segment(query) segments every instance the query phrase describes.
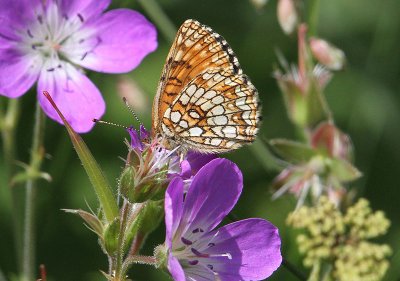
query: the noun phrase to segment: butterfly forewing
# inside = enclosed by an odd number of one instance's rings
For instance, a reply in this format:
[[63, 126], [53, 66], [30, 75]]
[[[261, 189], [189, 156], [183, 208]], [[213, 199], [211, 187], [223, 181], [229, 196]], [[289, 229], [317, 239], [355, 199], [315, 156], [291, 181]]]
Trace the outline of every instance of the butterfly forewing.
[[153, 106], [153, 129], [159, 129], [159, 116], [162, 116], [165, 111], [188, 82], [202, 72], [210, 68], [222, 68], [231, 69], [236, 72], [241, 72], [238, 62], [232, 51], [224, 39], [218, 34], [212, 31], [211, 28], [205, 26], [194, 20], [186, 20], [178, 31], [177, 35], [169, 53], [162, 73], [159, 85]]
[[221, 152], [237, 148], [246, 143], [252, 142], [255, 138], [259, 118], [258, 95], [256, 90], [247, 77], [243, 74], [236, 57], [227, 43], [221, 36], [205, 26], [194, 20], [187, 20], [180, 28], [167, 58], [153, 105], [153, 134], [160, 134], [166, 138], [170, 146], [180, 145], [188, 149], [193, 149], [203, 152]]

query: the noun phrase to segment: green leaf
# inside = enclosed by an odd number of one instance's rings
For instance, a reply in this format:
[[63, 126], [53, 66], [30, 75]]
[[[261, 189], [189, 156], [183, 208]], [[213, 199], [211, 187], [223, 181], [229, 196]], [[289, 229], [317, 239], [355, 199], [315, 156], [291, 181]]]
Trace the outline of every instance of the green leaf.
[[273, 151], [277, 153], [280, 157], [289, 162], [293, 164], [307, 162], [318, 153], [309, 146], [302, 143], [289, 140], [285, 139], [272, 139], [269, 143], [273, 149]]
[[43, 92], [43, 93], [49, 101], [58, 114], [62, 120], [66, 128], [71, 139], [73, 145], [76, 151], [93, 186], [97, 196], [99, 200], [106, 219], [109, 222], [113, 221], [118, 215], [118, 206], [113, 194], [110, 186], [103, 172], [86, 145], [82, 139], [72, 128], [59, 109], [52, 99], [48, 92]]
[[103, 234], [104, 228], [102, 222], [94, 215], [90, 213], [83, 210], [77, 209], [76, 210], [72, 209], [63, 209], [65, 212], [79, 215], [88, 225], [90, 229], [94, 232], [102, 239], [103, 239]]
[[352, 164], [345, 160], [338, 158], [333, 158], [335, 159], [330, 159], [330, 167], [332, 171], [332, 173], [340, 180], [338, 181], [346, 182], [353, 181], [357, 179], [362, 176], [362, 173], [355, 167]]

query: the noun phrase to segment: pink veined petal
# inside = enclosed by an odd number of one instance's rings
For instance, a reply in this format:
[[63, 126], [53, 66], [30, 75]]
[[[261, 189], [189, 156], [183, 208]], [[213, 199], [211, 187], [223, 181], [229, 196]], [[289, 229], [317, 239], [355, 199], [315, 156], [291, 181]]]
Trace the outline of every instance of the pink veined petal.
[[63, 13], [69, 17], [75, 16], [79, 14], [82, 21], [86, 21], [91, 18], [100, 15], [110, 4], [111, 0], [61, 0], [59, 6], [60, 4], [60, 9]]
[[177, 258], [176, 258], [170, 253], [168, 257], [168, 266], [167, 264], [168, 269], [172, 276], [174, 280], [175, 281], [184, 281], [186, 280], [184, 272]]
[[62, 61], [56, 62], [48, 62], [44, 66], [40, 75], [37, 88], [39, 101], [45, 113], [54, 120], [62, 124], [62, 122], [58, 115], [41, 92], [48, 91], [51, 96], [67, 120], [76, 132], [81, 133], [88, 132], [94, 126], [93, 118], [99, 119], [105, 113], [105, 103], [99, 91], [96, 87], [89, 79], [70, 64]]
[[219, 158], [211, 161], [200, 169], [194, 178], [185, 198], [182, 225], [186, 225], [185, 231], [192, 231], [197, 228], [201, 228], [204, 232], [208, 232], [218, 225], [225, 216], [229, 213], [236, 203], [241, 193], [243, 185], [242, 173], [234, 163], [226, 159]]
[[21, 55], [11, 48], [3, 49], [0, 46], [0, 94], [12, 98], [16, 98], [22, 95], [28, 91], [39, 77], [40, 70], [43, 64], [41, 57], [37, 56]]
[[142, 15], [136, 11], [125, 9], [117, 9], [105, 13], [96, 20], [90, 22], [85, 25], [68, 39], [61, 47], [61, 51], [68, 59], [77, 64], [92, 70], [101, 72], [114, 73], [128, 72], [137, 67], [145, 56], [156, 49], [157, 45], [157, 36], [155, 27]]
[[201, 261], [213, 265], [213, 269], [223, 281], [238, 280], [262, 280], [270, 276], [280, 265], [282, 261], [281, 251], [280, 253], [281, 240], [277, 228], [266, 220], [253, 218], [232, 223], [222, 227], [206, 235], [203, 239], [209, 239], [216, 245], [207, 249], [207, 254], [217, 254], [229, 253], [230, 259], [224, 256], [209, 258], [208, 261]]
[[169, 185], [166, 192], [165, 197], [164, 209], [165, 209], [166, 238], [166, 244], [169, 249], [173, 248], [172, 247], [172, 241], [174, 238], [175, 233], [180, 223], [183, 209], [183, 189], [184, 185], [181, 178], [177, 177], [172, 180]]

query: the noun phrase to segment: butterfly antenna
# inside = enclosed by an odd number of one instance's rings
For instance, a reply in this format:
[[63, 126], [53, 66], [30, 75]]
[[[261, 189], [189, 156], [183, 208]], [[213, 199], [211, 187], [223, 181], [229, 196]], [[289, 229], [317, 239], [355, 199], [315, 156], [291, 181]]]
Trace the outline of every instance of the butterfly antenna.
[[123, 100], [126, 106], [133, 116], [134, 116], [135, 120], [140, 124], [138, 125], [143, 125], [143, 124], [137, 116], [133, 109], [132, 108], [129, 104], [126, 98], [124, 97], [123, 96]]
[[125, 129], [129, 129], [129, 127], [119, 124], [118, 124], [111, 122], [101, 120], [97, 119], [93, 119], [91, 120], [95, 123], [98, 123], [103, 124], [110, 125], [123, 128]]

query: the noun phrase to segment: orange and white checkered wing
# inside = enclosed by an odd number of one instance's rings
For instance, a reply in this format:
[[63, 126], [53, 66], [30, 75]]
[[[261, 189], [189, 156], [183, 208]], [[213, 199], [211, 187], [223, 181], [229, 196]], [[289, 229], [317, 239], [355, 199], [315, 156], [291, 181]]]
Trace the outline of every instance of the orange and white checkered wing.
[[191, 81], [164, 114], [162, 121], [162, 129], [165, 133], [167, 137], [171, 138], [185, 148], [189, 148], [202, 152], [223, 152], [238, 148], [244, 144], [254, 141], [258, 128], [259, 114], [258, 95], [256, 90], [249, 80], [248, 77], [242, 74], [235, 74], [231, 70], [219, 69], [210, 69], [200, 74]]
[[241, 69], [235, 55], [225, 40], [210, 28], [201, 24], [197, 21], [189, 19], [184, 22], [178, 31], [177, 35], [168, 55], [161, 77], [156, 95], [153, 104], [152, 128], [153, 134], [160, 133], [161, 118], [166, 110], [189, 82], [199, 74], [208, 69], [213, 68], [223, 68], [227, 70], [231, 70], [235, 73], [242, 73]]

